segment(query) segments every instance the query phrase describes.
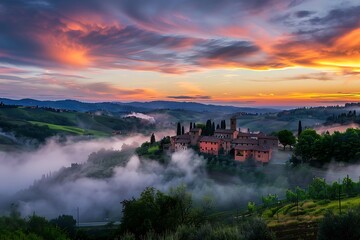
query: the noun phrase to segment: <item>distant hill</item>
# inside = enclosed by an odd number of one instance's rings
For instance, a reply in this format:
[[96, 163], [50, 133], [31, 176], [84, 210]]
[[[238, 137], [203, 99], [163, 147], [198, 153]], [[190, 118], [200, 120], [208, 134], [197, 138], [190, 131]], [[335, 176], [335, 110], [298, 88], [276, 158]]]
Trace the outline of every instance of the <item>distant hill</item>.
[[114, 102], [110, 102], [90, 103], [73, 100], [44, 101], [31, 99], [11, 100], [13, 99], [0, 98], [0, 101], [8, 105], [35, 106], [80, 111], [80, 112], [97, 111], [106, 111], [114, 113], [146, 112], [163, 109], [168, 109], [172, 110], [176, 109], [194, 111], [199, 112], [234, 113], [238, 112], [257, 113], [279, 112], [281, 110], [266, 108], [259, 108], [241, 107], [206, 104], [191, 102], [156, 101], [146, 102], [132, 102], [128, 103]]

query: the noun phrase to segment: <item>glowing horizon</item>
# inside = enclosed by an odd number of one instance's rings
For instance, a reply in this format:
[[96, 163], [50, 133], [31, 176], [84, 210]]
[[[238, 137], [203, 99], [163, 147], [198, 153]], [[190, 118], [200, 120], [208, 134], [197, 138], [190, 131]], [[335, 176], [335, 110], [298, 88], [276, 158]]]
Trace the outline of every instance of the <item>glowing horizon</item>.
[[0, 3], [0, 96], [10, 98], [33, 98], [43, 100], [74, 99], [85, 101], [143, 101], [162, 100], [185, 101], [243, 106], [302, 106], [343, 104], [347, 102], [360, 102], [360, 4], [355, 1], [341, 1], [329, 4], [326, 0], [306, 1], [289, 1], [263, 0], [254, 2], [233, 0], [218, 1], [138, 0], [109, 1], [31, 0], [6, 0]]

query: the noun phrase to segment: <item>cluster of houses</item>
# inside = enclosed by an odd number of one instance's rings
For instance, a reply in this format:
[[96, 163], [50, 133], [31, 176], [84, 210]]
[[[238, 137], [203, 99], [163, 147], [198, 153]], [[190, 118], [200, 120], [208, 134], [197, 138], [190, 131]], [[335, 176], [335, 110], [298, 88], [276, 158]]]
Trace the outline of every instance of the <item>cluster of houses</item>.
[[238, 131], [237, 128], [236, 118], [232, 118], [230, 121], [231, 129], [216, 129], [213, 136], [202, 136], [202, 128], [192, 128], [188, 132], [181, 135], [171, 137], [171, 144], [170, 149], [173, 151], [185, 150], [192, 147], [197, 146], [201, 153], [213, 155], [228, 154], [234, 155], [234, 160], [243, 162], [247, 159], [252, 159], [262, 163], [267, 163], [270, 161], [272, 154], [272, 149], [278, 147], [278, 138], [273, 136], [268, 136], [261, 132], [255, 133]]

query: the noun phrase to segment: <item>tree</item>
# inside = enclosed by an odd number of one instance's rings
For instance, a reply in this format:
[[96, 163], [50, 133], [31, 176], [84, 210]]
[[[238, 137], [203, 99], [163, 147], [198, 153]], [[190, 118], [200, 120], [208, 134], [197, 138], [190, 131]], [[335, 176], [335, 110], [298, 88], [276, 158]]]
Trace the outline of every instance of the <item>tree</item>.
[[316, 151], [316, 142], [320, 139], [320, 135], [316, 133], [316, 131], [312, 129], [305, 129], [301, 134], [298, 139], [298, 141], [296, 145], [295, 146], [295, 155], [299, 156], [301, 157], [303, 162], [307, 162], [313, 159], [315, 155]]
[[184, 135], [185, 134], [184, 127], [183, 125], [181, 129], [181, 134]]
[[29, 218], [28, 224], [28, 231], [42, 237], [44, 239], [51, 239], [64, 240], [68, 239], [64, 233], [61, 230], [54, 226], [50, 223], [43, 217], [39, 217], [39, 216], [34, 215]]
[[263, 197], [262, 196], [262, 201], [265, 207], [269, 207], [278, 203], [279, 199], [278, 201], [278, 196], [275, 194], [268, 194], [267, 196]]
[[179, 121], [177, 124], [177, 136], [181, 135], [181, 125]]
[[350, 179], [348, 174], [343, 180], [342, 184], [344, 191], [348, 197], [356, 195], [356, 184], [352, 181], [351, 177]]
[[295, 137], [291, 131], [287, 130], [280, 130], [277, 135], [280, 142], [284, 147], [284, 151], [287, 145], [291, 146], [295, 144], [296, 140]]
[[220, 129], [220, 125], [218, 124], [217, 123], [216, 129]]
[[302, 124], [301, 120], [299, 120], [298, 125], [298, 138], [301, 134], [302, 130]]
[[305, 190], [300, 188], [301, 187], [296, 187], [295, 191], [290, 190], [290, 189], [286, 191], [286, 200], [289, 202], [295, 202], [293, 203], [304, 200], [308, 197]]
[[255, 202], [249, 201], [247, 205], [247, 209], [249, 213], [254, 213], [256, 210], [256, 206]]
[[212, 123], [210, 119], [206, 121], [205, 132], [204, 136], [205, 135], [206, 136], [210, 136], [212, 131]]
[[76, 220], [70, 215], [62, 215], [58, 217], [58, 218], [50, 220], [50, 224], [51, 223], [55, 225], [65, 232], [68, 233], [69, 236], [74, 236], [75, 234]]
[[190, 131], [193, 127], [193, 124], [194, 123], [190, 122]]
[[192, 217], [195, 216], [193, 210], [191, 196], [186, 192], [184, 186], [171, 191], [169, 195], [163, 193], [151, 187], [144, 190], [138, 199], [124, 200], [122, 203], [123, 207], [122, 211], [123, 215], [120, 227], [121, 233], [132, 233], [138, 237], [142, 236], [151, 231], [157, 234], [175, 230], [180, 225], [193, 223]]
[[226, 129], [226, 122], [227, 121], [223, 120], [222, 119], [220, 128], [222, 129]]
[[212, 124], [211, 135], [214, 135], [215, 129], [215, 124], [213, 121]]
[[150, 138], [150, 143], [153, 144], [156, 142], [155, 136], [153, 132]]
[[308, 194], [311, 199], [326, 199], [327, 197], [327, 191], [328, 187], [325, 181], [325, 179], [316, 177], [309, 186]]

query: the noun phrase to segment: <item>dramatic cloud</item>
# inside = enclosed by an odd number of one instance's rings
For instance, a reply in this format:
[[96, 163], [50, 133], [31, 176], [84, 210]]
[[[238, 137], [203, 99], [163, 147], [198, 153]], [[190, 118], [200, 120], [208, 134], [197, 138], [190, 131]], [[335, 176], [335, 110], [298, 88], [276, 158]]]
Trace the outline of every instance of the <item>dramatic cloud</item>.
[[[330, 51], [320, 52], [317, 45], [319, 37], [335, 40], [359, 26], [358, 7], [353, 7], [331, 10], [324, 16], [315, 16], [315, 11], [305, 10], [291, 11], [294, 7], [301, 5], [304, 1], [280, 1], [266, 0], [253, 2], [228, 0], [224, 1], [165, 1], [161, 0], [147, 1], [142, 0], [130, 1], [110, 1], [101, 4], [97, 1], [80, 1], [76, 3], [69, 1], [17, 1], [2, 2], [0, 21], [2, 35], [0, 61], [18, 65], [24, 64], [52, 68], [87, 68], [91, 67], [102, 68], [115, 68], [165, 72], [166, 73], [180, 73], [196, 71], [205, 68], [224, 68], [231, 67], [261, 69], [272, 68], [280, 68], [296, 65], [328, 65], [330, 64], [314, 63], [313, 56], [306, 56], [299, 45], [305, 43], [301, 40], [297, 41], [291, 40], [306, 32], [314, 34], [307, 41], [312, 44], [305, 46], [315, 54], [329, 57], [349, 52], [345, 48], [342, 52]], [[260, 20], [256, 27], [266, 32], [267, 20], [276, 16], [271, 12], [275, 9], [281, 9], [288, 13], [285, 18], [296, 17], [304, 27], [297, 28], [297, 35], [287, 37], [279, 43], [276, 35], [268, 34], [269, 39], [263, 39], [264, 35], [254, 35], [248, 25], [254, 17]], [[244, 33], [235, 40], [233, 34], [227, 35], [222, 29], [237, 29]], [[273, 28], [285, 33], [285, 29], [280, 28], [274, 24]], [[92, 16], [95, 21], [87, 20], [86, 16]], [[282, 22], [286, 21], [283, 16], [277, 20]], [[212, 28], [213, 34], [208, 33]]]
[[299, 18], [303, 18], [308, 17], [311, 15], [315, 14], [315, 12], [313, 11], [301, 10], [303, 11], [299, 11], [295, 12], [295, 16]]
[[[218, 89], [213, 85], [208, 88], [210, 92], [198, 91], [167, 91], [162, 86], [164, 82], [155, 82], [153, 91], [147, 83], [156, 79], [176, 79], [180, 75], [187, 79], [179, 81], [188, 81], [196, 75], [203, 79], [218, 71], [229, 71], [221, 75], [236, 71], [250, 76], [249, 69], [253, 73], [259, 70], [264, 73], [256, 80], [263, 81], [266, 77], [266, 71], [294, 69], [303, 69], [295, 75], [307, 75], [306, 69], [332, 73], [352, 72], [354, 77], [360, 70], [360, 30], [359, 3], [354, 0], [329, 5], [325, 0], [307, 1], [298, 0], [288, 1], [263, 0], [257, 1], [235, 0], [216, 1], [170, 0], [111, 0], [107, 1], [33, 0], [5, 0], [0, 3], [0, 59], [1, 91], [7, 96], [17, 96], [32, 91], [44, 96], [63, 97], [62, 88], [75, 89], [67, 96], [80, 99], [109, 99], [118, 95], [128, 96], [133, 100], [139, 98], [148, 100], [160, 96], [165, 99], [169, 96], [212, 96], [212, 100], [217, 99], [225, 100], [222, 94], [232, 92], [227, 102], [247, 92], [249, 87], [242, 88], [235, 78], [231, 85], [244, 90], [240, 93], [233, 93], [227, 84], [227, 89]], [[325, 72], [324, 76], [312, 76], [321, 81], [329, 78]], [[53, 79], [40, 85], [38, 78]], [[282, 81], [285, 78], [275, 73], [270, 73]], [[344, 74], [343, 81], [350, 81], [349, 74]], [[123, 87], [118, 83], [126, 81], [127, 85]], [[11, 81], [11, 86], [2, 86]], [[121, 72], [121, 78], [114, 77]], [[147, 84], [144, 88], [141, 81]], [[203, 82], [201, 88], [205, 89]]]
[[48, 96], [63, 99], [73, 98], [75, 96], [80, 99], [84, 99], [96, 101], [97, 100], [106, 100], [110, 101], [119, 100], [125, 100], [129, 98], [139, 98], [152, 96], [156, 96], [156, 93], [152, 89], [136, 88], [132, 89], [122, 88], [106, 82], [100, 82], [90, 83], [77, 81], [78, 80], [87, 79], [83, 76], [47, 73], [34, 77], [20, 77], [12, 75], [0, 75], [0, 93], [3, 97], [7, 97], [10, 94], [17, 94], [23, 97], [29, 97], [34, 96], [34, 93], [29, 92], [29, 83], [31, 83], [31, 89], [37, 89], [36, 97], [40, 98]]

